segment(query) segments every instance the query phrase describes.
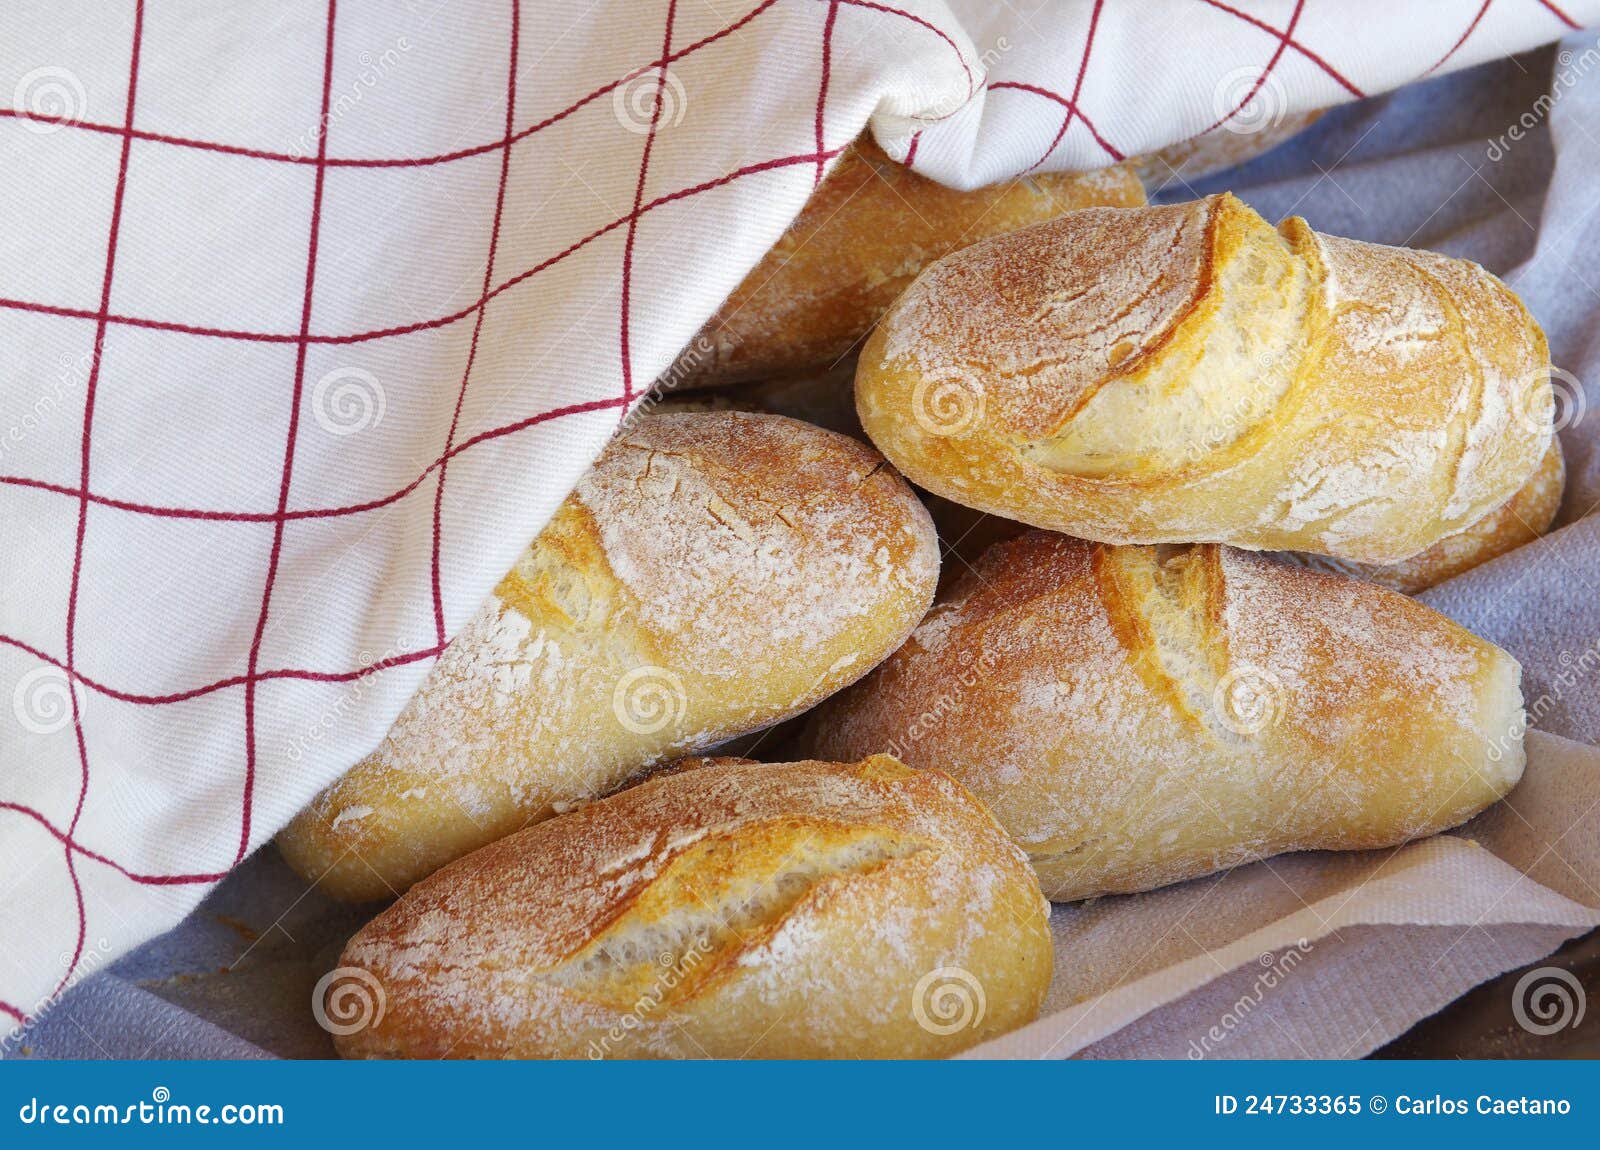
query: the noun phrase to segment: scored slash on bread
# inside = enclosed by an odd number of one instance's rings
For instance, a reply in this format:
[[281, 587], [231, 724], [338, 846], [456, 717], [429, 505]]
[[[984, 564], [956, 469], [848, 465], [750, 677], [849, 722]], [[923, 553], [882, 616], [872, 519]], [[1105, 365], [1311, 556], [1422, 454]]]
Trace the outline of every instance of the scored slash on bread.
[[1058, 901], [1146, 890], [1290, 850], [1383, 848], [1455, 826], [1508, 793], [1523, 771], [1520, 667], [1507, 653], [1402, 594], [1216, 545], [1111, 547], [1035, 531], [995, 546], [878, 671], [816, 710], [801, 741], [805, 754], [849, 759], [867, 748], [886, 750], [913, 766], [943, 769], [967, 785], [1029, 853], [1047, 894]]
[[[372, 1025], [334, 1032], [345, 1057], [921, 1057], [951, 1054], [1037, 1015], [1053, 964], [1047, 903], [1148, 890], [1292, 850], [1385, 848], [1456, 826], [1508, 793], [1523, 772], [1520, 667], [1509, 655], [1407, 597], [1312, 565], [1415, 591], [1538, 535], [1553, 519], [1563, 483], [1545, 338], [1513, 293], [1475, 263], [1319, 235], [1297, 217], [1274, 227], [1229, 194], [1171, 207], [1080, 210], [935, 260], [961, 241], [1058, 214], [1055, 189], [1094, 202], [1141, 202], [1130, 173], [1040, 178], [968, 195], [935, 188], [858, 144], [670, 375], [703, 383], [802, 371], [843, 355], [908, 282], [862, 351], [853, 387], [862, 429], [895, 466], [938, 497], [946, 523], [964, 510], [1048, 528], [996, 543], [926, 616], [939, 563], [929, 515], [890, 467], [865, 446], [792, 420], [725, 409], [653, 415], [625, 429], [446, 655], [379, 750], [321, 796], [279, 839], [290, 863], [340, 898], [411, 889], [349, 942], [340, 969], [381, 992]], [[843, 688], [808, 717], [801, 742], [818, 760], [768, 765], [733, 757], [667, 760], [796, 715]], [[783, 380], [742, 398], [768, 407], [798, 400]], [[930, 209], [892, 229], [904, 192]]]
[[442, 657], [376, 751], [323, 791], [277, 838], [290, 866], [332, 897], [356, 901], [394, 895], [449, 860], [582, 801], [607, 793], [674, 755], [693, 753], [792, 717], [863, 674], [902, 642], [932, 601], [938, 568], [937, 544], [926, 512], [910, 489], [869, 446], [782, 416], [725, 411], [645, 415], [619, 436]]
[[1276, 228], [1227, 194], [1169, 207], [1086, 210], [973, 245], [928, 267], [886, 315], [863, 351], [857, 371], [858, 414], [873, 443], [913, 482], [965, 506], [1080, 537], [1114, 543], [1217, 541], [1252, 549], [1297, 550], [1374, 564], [1401, 560], [1471, 525], [1510, 498], [1534, 471], [1550, 443], [1553, 402], [1545, 337], [1512, 292], [1476, 263], [1325, 236], [1293, 217]]
[[381, 987], [384, 1009], [373, 1025], [335, 1040], [345, 1057], [927, 1057], [950, 1054], [1033, 1019], [1050, 979], [1052, 949], [1047, 906], [1023, 856], [970, 794], [944, 774], [912, 771], [883, 755], [856, 764], [705, 761], [647, 782], [487, 846], [426, 879], [351, 939], [339, 963]]
[[847, 148], [791, 226], [734, 291], [663, 377], [677, 386], [706, 386], [826, 369], [848, 354], [925, 264], [967, 244], [1081, 208], [1102, 205], [1128, 207], [1146, 202], [1140, 181], [1127, 164], [1090, 172], [1039, 173], [968, 191], [949, 189], [889, 159], [867, 136]]

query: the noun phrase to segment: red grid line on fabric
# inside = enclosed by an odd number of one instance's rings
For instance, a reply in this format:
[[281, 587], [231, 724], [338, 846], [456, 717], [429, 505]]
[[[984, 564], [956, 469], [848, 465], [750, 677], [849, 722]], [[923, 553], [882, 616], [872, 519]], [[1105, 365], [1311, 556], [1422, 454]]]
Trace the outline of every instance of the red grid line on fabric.
[[1482, 4], [1465, 29], [1451, 47], [1432, 65], [1423, 72], [1422, 76], [1428, 76], [1436, 71], [1455, 55], [1471, 36], [1491, 7], [1493, 0], [1483, 0]]
[[[444, 651], [446, 643], [390, 656], [348, 671], [334, 672], [292, 668], [271, 669], [257, 672], [256, 681], [279, 679], [331, 683], [350, 682], [378, 672], [436, 656]], [[249, 677], [242, 674], [227, 677], [185, 690], [166, 694], [146, 694], [119, 690], [74, 670], [69, 677], [78, 685], [115, 700], [136, 705], [163, 705], [187, 701], [221, 690], [245, 684]], [[0, 635], [0, 644], [22, 652], [67, 674], [65, 662], [15, 637]]]
[[[349, 345], [441, 328], [466, 319], [491, 300], [544, 271], [639, 216], [672, 202], [687, 198], [755, 174], [800, 164], [814, 164], [820, 155], [810, 152], [755, 163], [699, 184], [657, 196], [640, 207], [639, 211], [616, 217], [554, 255], [513, 276], [470, 305], [445, 315], [402, 325], [347, 334], [331, 335], [308, 334], [304, 342], [315, 345]], [[252, 342], [299, 344], [298, 334], [215, 328], [111, 313], [104, 317], [112, 324], [173, 333]], [[97, 319], [100, 314], [95, 311], [0, 297], [0, 308], [77, 319]], [[843, 149], [835, 148], [820, 154], [822, 161], [830, 160]]]
[[[444, 645], [395, 657], [349, 672], [329, 673], [297, 670], [261, 671], [257, 665], [260, 639], [270, 608], [271, 584], [280, 550], [283, 525], [290, 519], [308, 516], [287, 511], [286, 500], [292, 477], [295, 430], [292, 422], [288, 437], [278, 511], [265, 518], [275, 524], [274, 554], [271, 562], [248, 673], [191, 691], [167, 696], [136, 696], [130, 692], [112, 692], [40, 651], [11, 637], [0, 635], [0, 642], [27, 651], [45, 662], [63, 668], [72, 682], [98, 688], [131, 700], [154, 703], [171, 702], [230, 686], [244, 685], [247, 692], [247, 773], [242, 805], [240, 848], [234, 860], [235, 865], [248, 846], [254, 743], [252, 696], [255, 684], [268, 678], [283, 677], [330, 681], [346, 681], [407, 663], [436, 656]], [[215, 882], [225, 875], [226, 871], [197, 874], [145, 874], [131, 870], [110, 857], [76, 841], [75, 827], [62, 831], [37, 810], [15, 802], [0, 802], [0, 809], [17, 812], [34, 819], [62, 843], [69, 869], [74, 869], [77, 854], [107, 866], [135, 882], [159, 885]], [[751, 174], [801, 163], [825, 163], [843, 150], [838, 148], [804, 155], [785, 157], [748, 166], [717, 178], [661, 196], [647, 204], [639, 203], [627, 219], [632, 222], [654, 207], [705, 192]], [[316, 236], [321, 188], [327, 165], [318, 165], [318, 188], [314, 195], [312, 236], [309, 247], [302, 333], [294, 337], [298, 347], [294, 412], [298, 412], [303, 388], [305, 347], [314, 340], [309, 331], [310, 300], [314, 282]], [[435, 465], [442, 468], [450, 457], [478, 444], [563, 415], [612, 406], [627, 406], [625, 397], [554, 409], [479, 434], [462, 444], [448, 448]], [[90, 501], [112, 506], [120, 502], [91, 495], [85, 474], [76, 493], [57, 485], [22, 480], [23, 484], [74, 495], [85, 507]], [[619, 220], [519, 277], [519, 281], [545, 268], [623, 222]], [[81, 889], [77, 887], [80, 924], [78, 952], [61, 984], [65, 985], [81, 960], [82, 939], [87, 931]], [[330, 81], [334, 4], [330, 1], [325, 68], [325, 100]], [[116, 320], [107, 305], [94, 315], [98, 324], [107, 324]], [[494, 295], [512, 285], [508, 282], [467, 311], [480, 311]], [[129, 126], [121, 135], [125, 148], [140, 135]], [[259, 516], [222, 513], [207, 517], [255, 519]], [[40, 307], [36, 309], [24, 304], [25, 309], [59, 313], [71, 310]], [[403, 491], [373, 503], [380, 505], [403, 496]], [[325, 155], [325, 132], [319, 138], [319, 153]], [[22, 1011], [14, 1011], [19, 1021], [25, 1021]], [[415, 489], [426, 473], [407, 489]], [[325, 513], [340, 514], [340, 508]]]
[[[639, 74], [638, 69], [590, 92], [552, 115], [513, 134], [509, 132], [496, 140], [448, 152], [415, 157], [326, 157], [321, 165], [330, 168], [381, 168], [433, 166], [479, 156], [517, 143], [567, 118], [588, 104], [610, 93]], [[313, 166], [318, 164], [317, 157], [238, 146], [221, 142], [140, 130], [103, 123], [50, 115], [17, 108], [0, 108], [0, 118], [12, 118], [103, 134], [131, 137], [138, 140], [275, 162]], [[776, 4], [779, 0], [762, 1], [740, 18], [673, 54], [668, 63], [673, 63], [740, 30], [761, 14]]]
[[1281, 60], [1295, 32], [1304, 9], [1305, 0], [1297, 0], [1284, 31], [1272, 33], [1278, 38], [1277, 46], [1248, 91], [1231, 110], [1199, 133], [1199, 135], [1206, 135], [1234, 118], [1251, 103], [1269, 79]]
[[[335, 518], [381, 509], [411, 494], [443, 463], [446, 457], [441, 456], [405, 485], [383, 496], [359, 503], [329, 508], [316, 508], [277, 512], [253, 512], [171, 507], [127, 501], [90, 492], [87, 497], [91, 503], [137, 514], [166, 518], [243, 523]], [[619, 406], [621, 397], [611, 397], [547, 410], [479, 433], [451, 449], [448, 458], [454, 458], [474, 447], [555, 418]], [[0, 476], [0, 484], [20, 486], [78, 498], [84, 493], [78, 488], [22, 477]]]
[[1559, 19], [1564, 25], [1573, 30], [1577, 30], [1582, 26], [1573, 19], [1556, 4], [1551, 0], [1537, 0], [1541, 5]]
[[[1322, 56], [1291, 37], [1287, 42], [1289, 47], [1314, 64], [1355, 98], [1362, 98], [1367, 94], [1354, 84], [1341, 72], [1335, 68]], [[1278, 37], [1279, 32], [1263, 20], [1218, 0], [1200, 0], [1206, 5], [1235, 17], [1241, 21]]]
[[[1446, 53], [1416, 78], [1421, 78], [1431, 75], [1451, 59], [1465, 44], [1479, 25], [1495, 0], [1485, 0], [1460, 36]], [[1540, 5], [1568, 28], [1575, 30], [1581, 26], [1551, 0], [1536, 0]]]
[[[824, 149], [825, 135], [825, 107], [831, 76], [833, 34], [838, 15], [839, 5], [838, 0], [831, 0], [823, 31], [818, 99], [814, 118], [814, 131], [815, 151], [820, 155]], [[821, 184], [826, 168], [826, 162], [819, 159], [814, 176], [813, 189]]]
[[[989, 91], [1015, 90], [1033, 94], [1053, 101], [1072, 111], [1076, 108], [1074, 102], [1067, 97], [1037, 85], [1016, 81], [997, 81], [987, 85]], [[1083, 123], [1101, 149], [1116, 163], [1126, 159], [1126, 155], [1103, 137], [1093, 121], [1078, 108], [1076, 112], [1077, 119]]]
[[[318, 138], [318, 164], [315, 170], [300, 330], [277, 507], [280, 517], [287, 509], [295, 458], [308, 348], [306, 340], [310, 328], [326, 175], [325, 158], [329, 132], [337, 0], [328, 0], [324, 63]], [[252, 818], [257, 749], [255, 724], [256, 676], [281, 556], [286, 524], [281, 518], [276, 520], [258, 617], [248, 657], [244, 704], [246, 761], [242, 791], [242, 811], [239, 841], [234, 860], [235, 866], [247, 854]]]
[[[85, 390], [85, 402], [80, 445], [80, 489], [89, 490], [93, 420], [107, 331], [105, 316], [109, 310], [130, 159], [131, 139], [124, 136], [121, 143], [116, 184], [113, 192], [99, 310]], [[89, 509], [88, 499], [80, 497], [65, 622], [65, 664], [69, 681], [75, 670], [77, 614]], [[77, 800], [67, 832], [69, 838], [75, 835], [86, 803], [90, 782], [90, 764], [77, 692], [67, 690], [81, 771]], [[67, 985], [81, 960], [87, 932], [87, 914], [73, 850], [64, 847], [64, 859], [73, 888], [76, 905], [77, 935], [71, 958], [52, 995], [58, 994]], [[143, 31], [144, 2], [136, 0], [124, 121], [131, 128], [135, 108]]]
[[[1032, 171], [1044, 165], [1066, 134], [1078, 110], [1082, 89], [1093, 49], [1095, 37], [1105, 0], [1095, 0], [1072, 94], [1066, 105], [1067, 110], [1060, 128], [1042, 155], [1028, 170]], [[1100, 140], [1098, 133], [1094, 133], [1096, 140]], [[1106, 146], [1102, 140], [1102, 148]], [[1118, 154], [1117, 159], [1123, 158]]]
[[[1304, 7], [1304, 0], [1298, 0], [1287, 28], [1280, 32], [1264, 21], [1218, 0], [1200, 0], [1210, 7], [1225, 12], [1243, 22], [1268, 32], [1279, 39], [1279, 45], [1251, 90], [1235, 109], [1199, 134], [1204, 135], [1228, 122], [1251, 101], [1277, 66], [1286, 48], [1291, 48], [1316, 65], [1355, 98], [1363, 98], [1366, 94], [1323, 58], [1292, 37]], [[1433, 74], [1453, 57], [1465, 44], [1480, 24], [1495, 0], [1484, 0], [1452, 47], [1433, 64], [1412, 79], [1420, 79]], [[1568, 28], [1576, 29], [1581, 26], [1551, 0], [1536, 0]]]
[[131, 871], [107, 856], [86, 848], [33, 807], [9, 801], [0, 801], [0, 809], [22, 814], [35, 821], [72, 853], [102, 864], [141, 885], [185, 885], [218, 881], [226, 875], [226, 871], [209, 874], [181, 875], [147, 875]]
[[[1292, 48], [1311, 61], [1353, 95], [1359, 98], [1363, 93], [1327, 61], [1298, 42], [1293, 35], [1304, 6], [1304, 0], [1298, 0], [1287, 28], [1281, 31], [1261, 20], [1217, 0], [1199, 0], [1211, 7], [1272, 35], [1278, 41], [1275, 50], [1248, 94], [1227, 114], [1196, 135], [1204, 135], [1227, 123], [1242, 111], [1266, 83], [1287, 49]], [[1097, 0], [1091, 19], [1073, 95], [1068, 97], [1038, 85], [1015, 81], [1001, 81], [988, 84], [989, 90], [1015, 90], [1028, 92], [1059, 103], [1068, 110], [1061, 127], [1041, 158], [1032, 167], [1036, 168], [1045, 163], [1058, 146], [1075, 117], [1083, 123], [1101, 149], [1114, 161], [1126, 160], [1126, 155], [1107, 140], [1080, 107], [1081, 90], [1087, 68], [1103, 0]]]
[[619, 416], [619, 426], [626, 416], [634, 395], [632, 379], [631, 335], [631, 298], [633, 255], [648, 169], [665, 103], [664, 91], [671, 48], [672, 32], [676, 16], [677, 0], [668, 0], [661, 55], [655, 66], [656, 72], [653, 106], [639, 165], [632, 207], [629, 217], [622, 255], [619, 330], [619, 354], [623, 386]]
[[[285, 678], [313, 683], [348, 683], [394, 667], [400, 667], [442, 654], [448, 643], [384, 657], [351, 670], [310, 670], [288, 667], [256, 671], [256, 682]], [[185, 702], [235, 686], [242, 686], [251, 678], [246, 675], [234, 675], [170, 694], [142, 694], [135, 691], [120, 691], [75, 669], [70, 676], [75, 683], [110, 699], [142, 707], [157, 707], [174, 702]], [[59, 659], [10, 635], [0, 635], [0, 646], [9, 646], [67, 674], [67, 665]]]
[[[443, 497], [450, 455], [454, 445], [488, 307], [486, 302], [478, 310], [443, 452], [440, 458], [433, 510], [431, 560], [431, 589], [437, 646], [442, 647], [446, 641], [441, 580], [442, 519]], [[512, 151], [509, 145], [501, 150], [501, 161], [493, 220], [480, 293], [486, 298], [492, 284], [494, 266], [502, 225]], [[509, 141], [513, 133], [517, 94], [517, 77], [520, 34], [520, 0], [511, 0], [510, 37], [505, 119], [505, 139]]]

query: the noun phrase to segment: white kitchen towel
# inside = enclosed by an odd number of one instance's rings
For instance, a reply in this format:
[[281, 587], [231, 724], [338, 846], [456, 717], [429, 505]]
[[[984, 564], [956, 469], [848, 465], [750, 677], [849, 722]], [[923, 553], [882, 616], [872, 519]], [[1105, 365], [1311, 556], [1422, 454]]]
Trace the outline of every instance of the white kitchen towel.
[[174, 0], [43, 0], [0, 8], [0, 692], [0, 1019], [16, 1025], [85, 972], [173, 923], [320, 788], [372, 747], [443, 648], [666, 364], [786, 226], [839, 151], [869, 123], [890, 154], [941, 180], [967, 186], [1036, 167], [1096, 166], [1205, 131], [1252, 131], [1296, 110], [1341, 101], [1533, 45], [1600, 17], [1600, 0], [1169, 0], [1008, 5], [864, 0], [603, 0], [581, 3], [287, 0], [272, 5]]

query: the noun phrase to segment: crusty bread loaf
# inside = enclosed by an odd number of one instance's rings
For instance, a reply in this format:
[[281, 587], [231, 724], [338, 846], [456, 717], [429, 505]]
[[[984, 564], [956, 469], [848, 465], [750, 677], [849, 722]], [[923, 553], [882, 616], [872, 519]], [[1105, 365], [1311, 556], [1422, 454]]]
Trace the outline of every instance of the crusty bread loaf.
[[[1388, 565], [1362, 564], [1295, 552], [1277, 553], [1281, 559], [1316, 569], [1352, 576], [1408, 594], [1418, 593], [1536, 539], [1549, 529], [1561, 505], [1566, 474], [1559, 438], [1554, 436], [1537, 470], [1509, 500], [1464, 531], [1448, 536], [1411, 558]], [[953, 582], [995, 542], [1015, 537], [1028, 529], [1022, 524], [969, 508], [934, 495], [926, 499], [944, 553], [955, 561], [942, 564], [941, 587]]]
[[378, 749], [315, 799], [278, 838], [290, 865], [333, 897], [354, 900], [389, 896], [454, 858], [578, 801], [608, 792], [652, 764], [781, 721], [859, 677], [902, 642], [931, 602], [939, 564], [928, 516], [908, 486], [865, 444], [778, 416], [722, 412], [648, 415], [618, 437], [449, 648]]
[[845, 151], [785, 234], [737, 287], [665, 377], [689, 387], [826, 369], [846, 355], [925, 264], [965, 244], [1056, 216], [1067, 210], [1097, 205], [1132, 206], [1144, 203], [1142, 185], [1124, 165], [1095, 172], [1036, 174], [967, 192], [948, 189], [889, 159], [866, 137]]
[[948, 1054], [1027, 1022], [1038, 1012], [1053, 969], [1047, 907], [1024, 857], [977, 802], [952, 779], [877, 756], [853, 765], [807, 762], [767, 765], [721, 760], [664, 775], [485, 847], [425, 880], [352, 938], [339, 963], [376, 982], [384, 1008], [369, 1026], [335, 1039], [345, 1057], [700, 1058], [928, 1057]]
[[1549, 528], [1559, 511], [1565, 486], [1565, 468], [1559, 437], [1552, 436], [1550, 445], [1537, 470], [1508, 501], [1462, 532], [1446, 537], [1411, 558], [1387, 565], [1360, 564], [1300, 553], [1283, 553], [1286, 559], [1316, 569], [1342, 573], [1409, 594], [1416, 594], [1541, 537]]
[[1300, 550], [1373, 564], [1402, 560], [1473, 524], [1508, 499], [1532, 474], [1549, 445], [1553, 406], [1545, 338], [1515, 296], [1493, 276], [1469, 261], [1318, 235], [1296, 217], [1275, 228], [1230, 194], [1168, 207], [1086, 210], [966, 248], [926, 269], [879, 324], [859, 359], [856, 399], [866, 433], [909, 479], [951, 500], [1041, 527], [1112, 543], [1225, 542], [1252, 549]]
[[[1282, 558], [1321, 570], [1345, 574], [1410, 594], [1418, 593], [1536, 539], [1549, 529], [1560, 507], [1565, 485], [1565, 471], [1559, 438], [1554, 436], [1536, 471], [1510, 499], [1461, 532], [1446, 537], [1411, 558], [1387, 565], [1363, 564], [1296, 552], [1278, 553]], [[720, 408], [765, 411], [788, 416], [864, 439], [851, 394], [853, 364], [848, 378], [840, 371], [773, 381], [753, 382], [673, 397], [656, 410], [688, 403], [707, 410], [720, 402]], [[974, 509], [930, 493], [924, 497], [948, 562], [941, 566], [941, 587], [953, 581], [991, 545], [1027, 531], [1027, 525]]]
[[873, 675], [819, 709], [810, 722], [801, 753], [849, 757], [883, 750], [914, 766], [943, 769], [968, 786], [1030, 855], [1047, 895], [1059, 901], [1145, 890], [1290, 850], [1383, 848], [1456, 825], [1509, 792], [1522, 771], [1520, 669], [1509, 655], [1413, 600], [1385, 589], [1220, 546], [1110, 547], [1037, 531], [997, 545]]

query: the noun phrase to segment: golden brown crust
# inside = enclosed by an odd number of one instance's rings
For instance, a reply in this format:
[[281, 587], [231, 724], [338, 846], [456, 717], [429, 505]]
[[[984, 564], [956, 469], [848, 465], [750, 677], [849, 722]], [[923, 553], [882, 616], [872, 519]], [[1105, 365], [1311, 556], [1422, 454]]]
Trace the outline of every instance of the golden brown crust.
[[686, 385], [733, 382], [828, 368], [848, 353], [924, 265], [963, 245], [1090, 205], [1133, 206], [1145, 203], [1141, 183], [1128, 167], [1116, 167], [1097, 172], [1038, 174], [967, 192], [946, 188], [889, 159], [865, 137], [845, 151], [789, 229], [714, 315], [667, 377]]
[[655, 764], [784, 720], [857, 678], [900, 643], [930, 603], [938, 571], [937, 545], [927, 514], [907, 485], [867, 445], [783, 417], [733, 412], [648, 415], [619, 436], [446, 652], [378, 749], [315, 799], [278, 838], [285, 860], [333, 897], [355, 900], [394, 894], [447, 861], [571, 805], [607, 792]]
[[1052, 972], [1048, 909], [1023, 856], [977, 802], [952, 779], [879, 756], [856, 764], [709, 762], [648, 782], [485, 847], [425, 880], [353, 938], [339, 961], [378, 986], [384, 1009], [373, 1025], [335, 1039], [344, 1057], [927, 1057], [949, 1054], [1034, 1018]]
[[1061, 901], [1148, 889], [1289, 850], [1380, 848], [1456, 825], [1506, 793], [1522, 773], [1519, 667], [1511, 657], [1413, 600], [1364, 583], [1300, 569], [1217, 545], [1111, 548], [1037, 531], [995, 546], [878, 671], [815, 712], [802, 744], [807, 753], [835, 756], [887, 751], [914, 766], [945, 770], [970, 787], [1031, 856], [1048, 895]]
[[1315, 569], [1344, 574], [1408, 594], [1417, 594], [1541, 537], [1549, 529], [1559, 510], [1565, 487], [1565, 466], [1558, 436], [1553, 438], [1538, 468], [1525, 484], [1505, 503], [1462, 532], [1446, 537], [1412, 558], [1388, 565], [1348, 563], [1310, 554], [1284, 553], [1283, 558]]
[[1509, 498], [1531, 475], [1550, 442], [1548, 355], [1543, 335], [1510, 291], [1477, 265], [1436, 255], [1321, 236], [1295, 218], [1274, 229], [1240, 201], [1225, 195], [1171, 207], [1087, 210], [972, 246], [929, 266], [886, 315], [863, 351], [857, 374], [857, 407], [867, 434], [912, 481], [958, 503], [1042, 527], [1113, 543], [1221, 541], [1252, 549], [1295, 549], [1371, 563], [1403, 559], [1474, 523]]
[[[1361, 564], [1295, 552], [1277, 553], [1280, 559], [1314, 569], [1349, 576], [1408, 594], [1414, 595], [1537, 539], [1549, 529], [1559, 510], [1565, 488], [1565, 467], [1559, 438], [1554, 436], [1537, 470], [1511, 499], [1462, 532], [1445, 538], [1412, 558], [1388, 565]], [[1027, 525], [968, 508], [935, 495], [925, 499], [947, 558], [941, 573], [941, 589], [994, 544], [1026, 532]]]

